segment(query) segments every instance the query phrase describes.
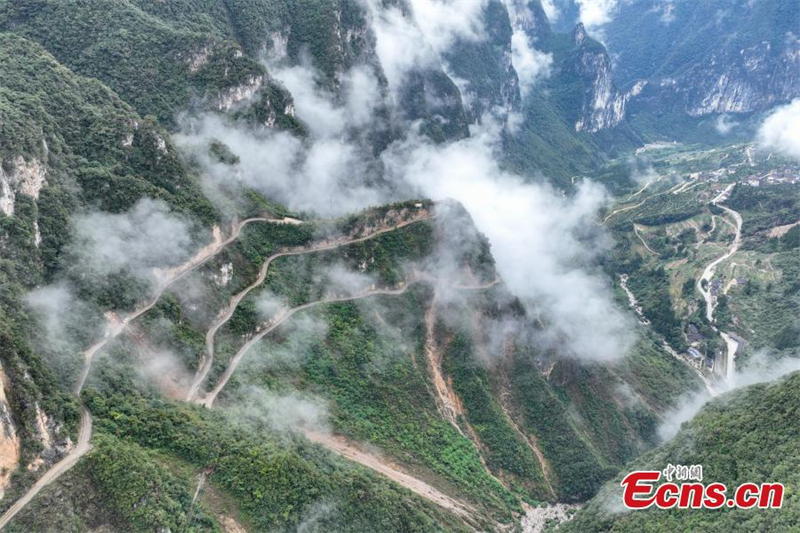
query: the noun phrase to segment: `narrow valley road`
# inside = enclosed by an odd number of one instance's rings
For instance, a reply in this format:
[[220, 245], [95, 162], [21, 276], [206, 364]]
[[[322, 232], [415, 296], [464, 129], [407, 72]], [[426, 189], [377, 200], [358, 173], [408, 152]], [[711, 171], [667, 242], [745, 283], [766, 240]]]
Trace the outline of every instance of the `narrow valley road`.
[[[741, 242], [741, 233], [743, 222], [742, 216], [736, 211], [719, 203], [726, 200], [733, 188], [732, 183], [712, 200], [712, 204], [719, 207], [733, 217], [735, 233], [734, 241], [725, 253], [707, 265], [698, 281], [696, 286], [706, 303], [706, 317], [712, 328], [717, 331], [725, 342], [726, 350], [726, 356], [724, 364], [724, 378], [728, 384], [732, 381], [735, 371], [735, 355], [739, 348], [739, 342], [728, 333], [720, 331], [715, 325], [713, 316], [716, 306], [715, 298], [711, 290], [711, 285], [717, 266], [721, 263], [734, 255], [739, 249]], [[728, 222], [724, 217], [723, 221]]]

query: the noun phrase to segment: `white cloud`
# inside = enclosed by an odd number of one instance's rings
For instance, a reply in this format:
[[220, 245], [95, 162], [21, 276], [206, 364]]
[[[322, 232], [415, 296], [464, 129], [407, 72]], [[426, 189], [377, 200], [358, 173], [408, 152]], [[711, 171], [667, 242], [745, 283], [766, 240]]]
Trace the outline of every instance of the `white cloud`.
[[456, 42], [460, 40], [473, 41], [480, 41], [486, 38], [482, 15], [484, 8], [488, 0], [472, 0], [468, 1], [450, 0], [410, 0], [416, 23], [420, 29], [427, 43], [440, 53], [445, 53]]
[[722, 135], [726, 135], [732, 131], [739, 123], [733, 120], [730, 116], [731, 115], [723, 114], [718, 116], [715, 123], [715, 127], [716, 131]]
[[[252, 130], [232, 124], [217, 116], [205, 115], [185, 127], [186, 133], [176, 136], [175, 143], [197, 159], [205, 169], [206, 189], [213, 198], [216, 194], [235, 195], [241, 186], [252, 188], [299, 211], [315, 211], [323, 215], [340, 214], [381, 203], [384, 193], [379, 186], [367, 184], [368, 172], [366, 168], [370, 155], [356, 145], [339, 138], [326, 136], [338, 128], [327, 126], [318, 126], [313, 130], [326, 137], [309, 139], [304, 142], [288, 133], [268, 130]], [[214, 140], [222, 141], [241, 159], [234, 167], [214, 161], [208, 154], [208, 145]]]
[[356, 66], [345, 74], [343, 81], [345, 100], [345, 110], [349, 127], [365, 126], [371, 123], [375, 118], [374, 112], [381, 102], [381, 94], [377, 79], [366, 67]]
[[378, 81], [368, 67], [356, 66], [342, 75], [342, 93], [344, 105], [339, 105], [335, 96], [321, 87], [317, 82], [315, 70], [309, 65], [300, 65], [289, 67], [270, 65], [271, 75], [284, 84], [292, 95], [295, 104], [296, 116], [304, 122], [313, 136], [317, 138], [340, 137], [349, 130], [370, 124], [374, 119], [374, 111], [381, 101], [381, 95]]
[[613, 360], [625, 355], [632, 341], [627, 317], [614, 303], [609, 285], [600, 274], [591, 271], [591, 260], [609, 243], [596, 224], [596, 212], [607, 200], [601, 187], [588, 183], [583, 184], [574, 197], [567, 197], [546, 185], [526, 183], [519, 177], [501, 170], [492, 152], [496, 131], [475, 131], [474, 137], [443, 146], [435, 146], [419, 140], [396, 145], [384, 158], [389, 169], [416, 186], [426, 195], [438, 200], [452, 198], [462, 203], [470, 213], [479, 230], [489, 238], [498, 270], [512, 293], [523, 299], [535, 315], [548, 325], [548, 340], [580, 358], [596, 360]]
[[169, 207], [163, 201], [144, 198], [126, 213], [97, 212], [75, 217], [75, 241], [72, 251], [77, 254], [80, 266], [92, 275], [107, 275], [127, 270], [144, 278], [150, 277], [152, 269], [172, 266], [188, 258], [193, 245], [189, 222], [170, 212]]
[[612, 20], [613, 16], [613, 12], [617, 6], [618, 0], [575, 0], [580, 12], [580, 20], [584, 25], [589, 33], [596, 35], [599, 28]]
[[[346, 123], [353, 113], [341, 110], [375, 94], [365, 73], [346, 75], [353, 80], [352, 100], [344, 99], [344, 107], [335, 105], [331, 97], [313, 87], [314, 74], [291, 68], [285, 83], [298, 85], [297, 112], [300, 117], [318, 116], [322, 124], [313, 128], [311, 138], [302, 142], [283, 132], [239, 130], [215, 117], [205, 117], [195, 125], [193, 134], [179, 139], [180, 147], [195, 147], [199, 158], [204, 156], [212, 177], [216, 182], [241, 181], [295, 209], [310, 209], [323, 215], [343, 213], [407, 196], [406, 191], [436, 199], [452, 198], [462, 203], [471, 214], [478, 228], [489, 237], [499, 270], [512, 293], [526, 301], [531, 311], [549, 326], [542, 339], [584, 359], [611, 360], [624, 356], [632, 340], [627, 315], [614, 304], [608, 281], [592, 267], [595, 256], [603, 250], [609, 239], [596, 224], [596, 211], [608, 200], [601, 187], [585, 183], [574, 197], [568, 197], [546, 185], [525, 183], [521, 177], [503, 171], [493, 151], [499, 144], [499, 131], [489, 117], [482, 128], [473, 129], [473, 138], [437, 146], [411, 131], [404, 140], [395, 142], [376, 165], [370, 154], [338, 132], [359, 128], [359, 119], [347, 123], [342, 130], [330, 117], [342, 117]], [[389, 40], [378, 32], [379, 59], [388, 61], [387, 78], [401, 76], [410, 63], [391, 63], [395, 61], [408, 61], [393, 45], [425, 50], [420, 31], [395, 9], [371, 13], [379, 26], [393, 16]], [[234, 167], [215, 164], [204, 155], [203, 147], [215, 138], [227, 143], [242, 161]], [[529, 55], [519, 66], [528, 82], [543, 74], [542, 67]], [[450, 23], [450, 35], [476, 36], [476, 26], [465, 19]], [[448, 3], [437, 2], [435, 7], [414, 5], [420, 9], [452, 9]], [[377, 180], [371, 176], [372, 168], [382, 168], [386, 175]], [[302, 110], [306, 106], [317, 108], [314, 112]], [[439, 46], [450, 41], [440, 38]], [[375, 182], [392, 184], [376, 187]]]
[[411, 0], [411, 13], [409, 17], [396, 7], [385, 7], [374, 0], [368, 2], [372, 23], [372, 28], [376, 36], [376, 52], [391, 89], [396, 91], [402, 84], [407, 74], [413, 70], [440, 67], [441, 58], [458, 40], [479, 41], [486, 38], [482, 16], [484, 7], [488, 0], [471, 0], [466, 2], [455, 0]]
[[236, 395], [235, 400], [224, 410], [228, 416], [242, 423], [258, 427], [264, 425], [280, 431], [304, 429], [310, 429], [318, 431], [327, 431], [328, 410], [325, 401], [320, 398], [294, 390], [281, 394], [250, 385]]
[[532, 46], [528, 37], [522, 30], [515, 30], [512, 35], [512, 63], [517, 73], [519, 80], [521, 97], [525, 98], [538, 81], [549, 76], [553, 60], [552, 54], [545, 53], [538, 50]]
[[343, 109], [334, 105], [332, 96], [318, 87], [314, 78], [315, 73], [312, 69], [304, 66], [294, 66], [286, 68], [280, 68], [272, 71], [273, 76], [282, 82], [291, 93], [295, 103], [296, 116], [304, 122], [312, 134], [318, 137], [330, 137], [340, 135], [346, 126], [345, 114]]
[[71, 350], [70, 355], [84, 342], [81, 337], [86, 336], [90, 338], [98, 333], [99, 325], [97, 320], [98, 314], [92, 314], [97, 311], [79, 299], [70, 285], [64, 282], [37, 288], [26, 295], [25, 302], [39, 320], [39, 324], [43, 329], [43, 334], [38, 336], [36, 340], [46, 347], [53, 350]]
[[374, 3], [370, 3], [372, 20], [372, 27], [376, 37], [376, 53], [379, 59], [390, 88], [395, 91], [402, 85], [406, 75], [412, 70], [428, 68], [438, 64], [438, 59], [436, 54], [427, 43], [419, 28], [415, 25], [413, 20], [405, 16], [400, 9], [393, 7], [386, 9], [379, 9]]
[[259, 318], [265, 322], [273, 319], [276, 317], [287, 308], [286, 302], [281, 298], [270, 292], [266, 291], [258, 295], [255, 303]]
[[[754, 384], [774, 381], [786, 375], [800, 370], [800, 359], [787, 358], [776, 361], [770, 361], [764, 352], [757, 352], [746, 367], [736, 371], [731, 382], [727, 384], [727, 390], [733, 390], [749, 386]], [[684, 398], [674, 410], [665, 414], [664, 419], [658, 430], [660, 438], [665, 441], [674, 437], [678, 432], [682, 424], [692, 419], [713, 397], [705, 390], [698, 393], [694, 393]]]
[[541, 4], [544, 11], [549, 21], [553, 22], [557, 21], [560, 17], [560, 12], [556, 6], [553, 0], [542, 0]]
[[789, 104], [776, 108], [764, 121], [757, 134], [757, 142], [766, 149], [775, 151], [792, 158], [800, 160], [800, 99], [795, 99]]

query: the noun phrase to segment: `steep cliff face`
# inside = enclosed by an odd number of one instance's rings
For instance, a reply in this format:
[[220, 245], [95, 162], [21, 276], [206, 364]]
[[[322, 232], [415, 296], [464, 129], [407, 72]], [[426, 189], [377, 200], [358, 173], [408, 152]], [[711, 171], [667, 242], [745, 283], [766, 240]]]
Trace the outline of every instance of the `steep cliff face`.
[[674, 112], [695, 117], [720, 113], [745, 113], [764, 110], [800, 95], [800, 5], [796, 2], [750, 2], [739, 0], [724, 3], [678, 0], [668, 3], [650, 0], [621, 3], [613, 19], [605, 29], [607, 47], [614, 58], [613, 79], [619, 86], [629, 88], [647, 85], [631, 102], [637, 109], [660, 114]]
[[579, 23], [573, 31], [573, 41], [576, 47], [574, 67], [583, 82], [583, 98], [580, 115], [575, 125], [576, 131], [588, 131], [594, 133], [604, 129], [611, 128], [621, 123], [625, 117], [625, 109], [628, 96], [619, 92], [614, 85], [611, 74], [610, 61], [606, 50], [598, 43], [589, 38], [583, 24]]
[[541, 42], [548, 38], [552, 35], [552, 29], [549, 21], [540, 1], [538, 0], [505, 0], [512, 26], [515, 30], [519, 29], [525, 32], [528, 37], [534, 42]]
[[[8, 216], [12, 216], [14, 212], [16, 194], [23, 194], [34, 199], [38, 199], [40, 191], [46, 182], [45, 167], [38, 159], [32, 158], [27, 163], [23, 156], [19, 155], [9, 161], [5, 162], [0, 159], [0, 211]], [[3, 166], [10, 167], [8, 172], [4, 171]]]
[[707, 62], [693, 66], [676, 77], [667, 76], [649, 80], [639, 80], [633, 88], [633, 101], [638, 109], [685, 113], [693, 117], [725, 113], [745, 113], [761, 111], [800, 96], [800, 42], [795, 40], [785, 48], [775, 52], [770, 42], [762, 42], [745, 49], [715, 51]]
[[678, 79], [676, 84], [668, 87], [684, 94], [686, 113], [695, 116], [716, 113], [732, 112], [737, 113], [762, 110], [800, 95], [800, 41], [792, 39], [784, 49], [775, 54], [770, 43], [765, 41], [737, 51], [726, 49], [712, 55], [709, 62], [699, 66]]
[[[343, 74], [355, 65], [377, 65], [375, 50], [375, 38], [369, 27], [367, 9], [363, 3], [353, 0], [337, 0], [330, 2], [310, 2], [297, 5], [283, 11], [279, 17], [272, 17], [262, 23], [267, 23], [271, 31], [262, 34], [254, 33], [245, 40], [239, 40], [253, 50], [256, 56], [264, 54], [273, 61], [287, 61], [294, 64], [308, 61], [322, 73], [324, 81], [334, 90], [341, 86]], [[232, 32], [235, 36], [239, 28], [247, 28], [250, 21], [243, 19], [253, 15], [243, 13], [232, 22]]]
[[511, 43], [513, 31], [506, 6], [499, 0], [488, 0], [482, 11], [483, 35], [478, 39], [459, 39], [444, 56], [447, 70], [455, 80], [460, 80], [461, 93], [465, 95], [470, 113], [476, 118], [480, 118], [482, 114], [497, 108], [508, 111], [516, 111], [519, 107], [520, 99], [519, 84], [517, 74], [512, 63], [512, 47]]

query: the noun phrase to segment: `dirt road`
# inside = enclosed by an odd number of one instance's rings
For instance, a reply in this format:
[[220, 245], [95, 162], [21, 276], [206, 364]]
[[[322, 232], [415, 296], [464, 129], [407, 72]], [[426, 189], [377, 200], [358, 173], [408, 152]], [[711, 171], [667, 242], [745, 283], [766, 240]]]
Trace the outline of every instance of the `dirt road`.
[[[364, 451], [343, 437], [309, 431], [304, 431], [307, 438], [322, 445], [331, 451], [380, 473], [420, 496], [461, 516], [469, 519], [475, 511], [472, 507], [446, 495], [425, 482], [414, 477], [384, 458]], [[213, 408], [216, 398], [226, 385], [248, 351], [259, 341], [282, 324], [297, 312], [320, 304], [355, 300], [377, 295], [399, 295], [404, 293], [414, 284], [420, 281], [432, 281], [431, 276], [419, 275], [395, 289], [379, 289], [369, 290], [359, 294], [341, 297], [324, 299], [307, 303], [285, 311], [274, 319], [262, 330], [257, 333], [236, 353], [215, 387], [207, 396], [196, 401], [208, 408]], [[471, 285], [455, 285], [451, 288], [462, 290], [478, 290], [492, 287], [500, 283], [501, 279], [497, 278], [487, 283]]]
[[[94, 356], [125, 329], [129, 323], [152, 308], [167, 288], [203, 264], [230, 243], [237, 238], [244, 226], [255, 221], [284, 223], [283, 221], [258, 217], [254, 217], [235, 224], [229, 238], [223, 240], [216, 235], [213, 241], [185, 263], [161, 274], [162, 279], [156, 292], [147, 304], [120, 321], [114, 314], [107, 315], [106, 331], [103, 338], [84, 351], [84, 364], [80, 375], [72, 392], [79, 396], [89, 374]], [[67, 455], [54, 465], [18, 500], [0, 517], [0, 530], [46, 486], [50, 484], [75, 465], [81, 457], [89, 451], [92, 432], [92, 420], [90, 412], [82, 405], [78, 440], [77, 444]]]
[[608, 214], [603, 220], [603, 223], [607, 222], [611, 218], [615, 215], [619, 213], [635, 209], [639, 207], [645, 203], [649, 197], [642, 200], [642, 201], [635, 205], [617, 209]]
[[29, 489], [27, 493], [16, 501], [0, 518], [0, 529], [4, 528], [41, 490], [74, 466], [82, 456], [86, 454], [90, 448], [89, 442], [92, 434], [92, 418], [90, 412], [85, 407], [81, 407], [81, 417], [77, 444], [67, 455], [54, 465]]
[[642, 244], [643, 244], [647, 251], [660, 258], [660, 254], [654, 250], [650, 248], [649, 244], [646, 241], [642, 236], [639, 230], [638, 225], [633, 223], [634, 232]]
[[411, 476], [400, 468], [384, 458], [376, 456], [361, 449], [343, 437], [309, 431], [304, 431], [305, 436], [313, 442], [320, 444], [331, 451], [361, 465], [369, 468], [383, 475], [420, 496], [441, 506], [465, 518], [471, 518], [476, 509], [447, 495], [423, 481]]
[[256, 334], [241, 347], [234, 356], [213, 390], [204, 397], [196, 401], [201, 404], [211, 409], [218, 395], [226, 385], [244, 357], [253, 345], [282, 324], [297, 312], [322, 304], [356, 300], [376, 295], [401, 295], [413, 284], [419, 280], [411, 280], [398, 289], [379, 289], [366, 291], [360, 294], [341, 297], [323, 299], [307, 303], [287, 310], [271, 321], [267, 327]]
[[[223, 241], [218, 239], [185, 264], [169, 271], [148, 303], [123, 319], [113, 315], [108, 318], [104, 337], [84, 351], [84, 366], [73, 391], [79, 395], [87, 379], [95, 355], [113, 339], [125, 330], [129, 323], [145, 313], [153, 307], [167, 288], [203, 264], [230, 243], [237, 238], [244, 225], [256, 221], [287, 223], [283, 221], [261, 218], [251, 218], [237, 225], [229, 238]], [[317, 434], [306, 434], [310, 439], [351, 460], [375, 470], [426, 499], [452, 511], [469, 520], [474, 511], [472, 507], [446, 495], [428, 484], [410, 475], [386, 460], [361, 450], [341, 437]], [[302, 305], [286, 311], [246, 343], [234, 357], [213, 391], [200, 402], [211, 409], [218, 394], [225, 386], [248, 350], [258, 341], [299, 311], [324, 303], [350, 301], [377, 295], [401, 295], [420, 279], [412, 279], [395, 289], [377, 289], [350, 296], [324, 299]], [[0, 519], [1, 529], [44, 488], [71, 468], [89, 451], [92, 432], [92, 420], [90, 412], [82, 406], [78, 443], [72, 451], [43, 475], [26, 494], [17, 501]], [[367, 240], [423, 219], [416, 218], [362, 237], [319, 246], [304, 250], [279, 253], [267, 259], [257, 282], [234, 297], [216, 325], [214, 333], [229, 319], [244, 296], [265, 278], [270, 262], [278, 257], [327, 250]], [[497, 279], [480, 285], [467, 285], [456, 287], [465, 290], [475, 290], [491, 287], [501, 281]], [[207, 340], [211, 346], [207, 360], [202, 366], [210, 368], [213, 356], [213, 333]], [[206, 368], [196, 381], [200, 385], [208, 372]], [[196, 489], [195, 500], [202, 486], [203, 478]]]
[[[732, 209], [718, 203], [726, 200], [735, 185], [731, 184], [712, 200], [712, 204], [716, 205], [732, 216], [735, 222], [735, 238], [729, 249], [724, 254], [707, 265], [696, 285], [706, 303], [706, 317], [708, 321], [724, 340], [726, 347], [726, 357], [724, 361], [724, 376], [727, 382], [731, 383], [735, 370], [735, 355], [739, 348], [739, 342], [728, 334], [720, 331], [715, 327], [713, 315], [716, 307], [716, 299], [711, 292], [711, 285], [717, 266], [732, 256], [738, 251], [741, 241], [741, 232], [743, 220], [740, 214]], [[722, 218], [725, 222], [730, 224], [729, 220]], [[706, 288], [703, 288], [704, 280]]]
[[240, 302], [254, 289], [263, 283], [272, 262], [281, 257], [301, 255], [323, 251], [327, 251], [353, 244], [370, 240], [381, 235], [430, 218], [429, 214], [401, 222], [393, 226], [384, 228], [359, 238], [338, 240], [331, 243], [323, 243], [300, 250], [278, 252], [268, 257], [264, 262], [255, 281], [237, 294], [233, 296], [227, 308], [213, 323], [206, 334], [206, 352], [191, 385], [186, 400], [191, 401], [195, 400], [213, 365], [214, 351], [214, 339], [217, 332], [232, 316]]

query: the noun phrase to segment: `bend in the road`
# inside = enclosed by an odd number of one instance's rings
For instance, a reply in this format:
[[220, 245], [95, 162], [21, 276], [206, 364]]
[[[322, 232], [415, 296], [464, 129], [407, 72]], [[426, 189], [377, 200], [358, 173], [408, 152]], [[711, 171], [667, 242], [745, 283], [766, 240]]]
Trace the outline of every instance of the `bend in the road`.
[[[206, 262], [238, 237], [243, 227], [249, 223], [258, 221], [286, 223], [282, 220], [277, 220], [260, 217], [254, 217], [235, 224], [231, 236], [214, 247], [206, 247], [196, 256], [191, 258], [186, 264], [173, 269], [173, 274], [161, 283], [153, 298], [143, 307], [137, 310], [120, 322], [116, 322], [113, 318], [108, 321], [104, 337], [89, 347], [84, 353], [84, 363], [73, 391], [79, 397], [89, 374], [94, 357], [108, 342], [124, 331], [129, 323], [152, 308], [167, 288]], [[81, 406], [80, 424], [77, 445], [65, 456], [37, 480], [32, 487], [7, 510], [0, 518], [0, 530], [4, 527], [46, 486], [54, 481], [76, 464], [80, 458], [89, 451], [92, 432], [92, 415], [85, 406]]]
[[432, 218], [428, 215], [416, 217], [396, 224], [390, 227], [386, 227], [361, 237], [350, 239], [341, 239], [332, 243], [325, 243], [309, 246], [303, 249], [284, 251], [273, 254], [266, 258], [255, 281], [237, 294], [232, 297], [228, 306], [225, 310], [210, 327], [206, 335], [206, 351], [187, 394], [187, 401], [194, 401], [199, 393], [201, 387], [206, 380], [213, 364], [215, 335], [224, 324], [231, 318], [240, 302], [254, 289], [262, 284], [265, 279], [272, 262], [281, 257], [302, 255], [324, 251], [328, 251], [373, 239], [383, 234], [397, 230], [409, 225]]
[[[726, 353], [724, 364], [726, 382], [730, 385], [734, 376], [735, 368], [735, 355], [739, 347], [739, 342], [727, 333], [719, 330], [714, 323], [714, 313], [716, 306], [715, 298], [711, 291], [711, 284], [715, 274], [716, 268], [719, 264], [733, 256], [738, 251], [741, 241], [741, 232], [743, 220], [740, 214], [736, 211], [718, 203], [726, 200], [735, 185], [731, 184], [712, 200], [712, 204], [718, 206], [734, 218], [735, 226], [722, 216], [722, 220], [732, 225], [736, 231], [733, 243], [725, 253], [707, 265], [697, 282], [696, 286], [706, 303], [706, 317], [711, 326], [725, 341]], [[705, 281], [706, 288], [702, 288]]]

